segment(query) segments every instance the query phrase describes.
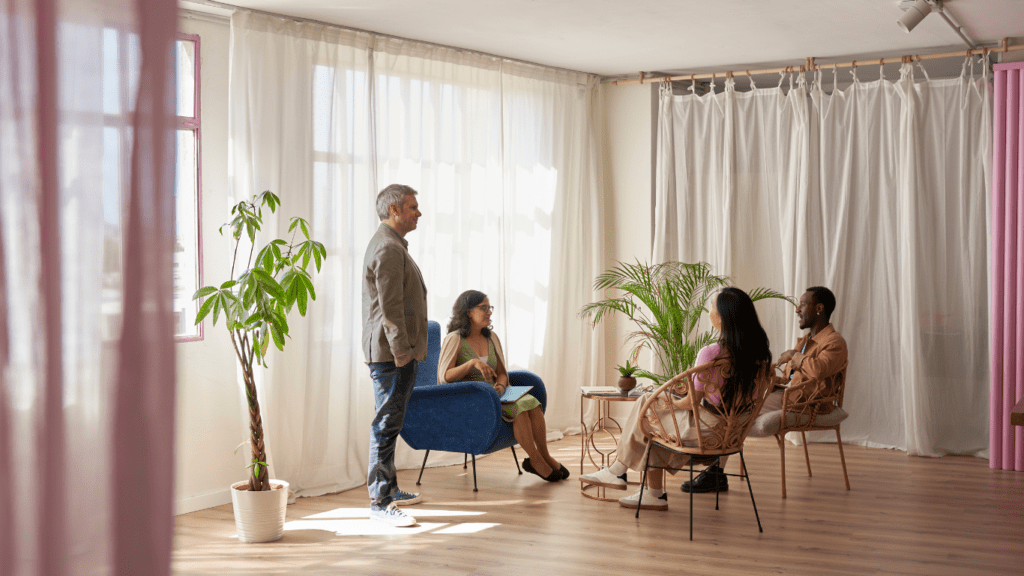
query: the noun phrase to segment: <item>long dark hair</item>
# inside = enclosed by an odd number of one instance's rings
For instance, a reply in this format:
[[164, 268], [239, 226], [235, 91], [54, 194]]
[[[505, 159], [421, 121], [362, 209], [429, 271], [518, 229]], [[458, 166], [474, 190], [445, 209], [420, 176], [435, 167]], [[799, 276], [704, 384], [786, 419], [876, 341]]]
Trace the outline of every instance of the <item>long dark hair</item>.
[[[447, 332], [449, 333], [457, 331], [464, 338], [469, 336], [472, 324], [469, 315], [469, 311], [473, 308], [481, 304], [488, 295], [476, 290], [467, 290], [458, 296], [453, 306], [451, 318], [447, 326]], [[485, 338], [489, 338], [491, 332], [490, 327], [485, 327], [480, 331]]]
[[771, 362], [771, 355], [768, 338], [759, 321], [756, 310], [750, 297], [743, 291], [734, 287], [726, 287], [717, 296], [715, 305], [721, 320], [721, 335], [719, 342], [730, 355], [732, 364], [732, 374], [725, 380], [721, 394], [724, 406], [732, 406], [737, 399], [746, 402], [751, 398], [755, 390], [756, 380], [760, 373], [768, 368]]

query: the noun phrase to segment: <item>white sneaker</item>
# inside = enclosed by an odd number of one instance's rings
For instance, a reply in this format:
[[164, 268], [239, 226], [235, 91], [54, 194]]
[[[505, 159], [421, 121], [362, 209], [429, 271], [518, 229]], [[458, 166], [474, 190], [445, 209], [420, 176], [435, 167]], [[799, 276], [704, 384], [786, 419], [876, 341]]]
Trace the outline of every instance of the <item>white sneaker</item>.
[[420, 493], [409, 493], [398, 489], [392, 496], [392, 501], [396, 504], [401, 506], [408, 505], [413, 505], [422, 502], [422, 497]]
[[622, 475], [618, 476], [611, 472], [609, 468], [606, 467], [596, 472], [580, 476], [581, 482], [614, 489], [625, 490], [627, 485], [627, 474], [625, 471]]
[[395, 502], [391, 502], [386, 508], [381, 509], [371, 506], [370, 513], [370, 518], [397, 527], [408, 527], [416, 525], [416, 519], [406, 514], [396, 506]]
[[620, 505], [627, 508], [631, 508], [635, 509], [640, 502], [640, 509], [649, 510], [664, 511], [668, 510], [667, 497], [667, 492], [658, 497], [654, 497], [648, 488], [644, 487], [633, 494], [619, 499]]

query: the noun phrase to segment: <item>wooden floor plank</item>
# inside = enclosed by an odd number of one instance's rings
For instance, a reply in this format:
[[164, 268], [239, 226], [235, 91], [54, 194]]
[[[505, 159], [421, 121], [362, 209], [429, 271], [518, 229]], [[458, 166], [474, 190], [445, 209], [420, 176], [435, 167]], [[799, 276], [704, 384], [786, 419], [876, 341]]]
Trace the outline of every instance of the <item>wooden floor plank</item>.
[[[677, 488], [689, 473], [669, 477], [669, 512], [642, 511], [637, 521], [633, 510], [583, 497], [579, 491], [579, 437], [569, 437], [551, 445], [554, 452], [571, 470], [571, 480], [552, 484], [529, 474], [517, 475], [508, 450], [477, 460], [479, 492], [472, 492], [472, 474], [458, 466], [428, 469], [423, 478], [424, 503], [406, 508], [421, 524], [413, 529], [388, 528], [367, 519], [368, 503], [364, 487], [315, 498], [302, 498], [288, 508], [285, 538], [271, 544], [243, 544], [236, 540], [230, 504], [177, 517], [173, 569], [179, 575], [280, 575], [293, 574], [412, 575], [573, 574], [620, 576], [641, 571], [648, 573], [833, 575], [1024, 575], [1024, 473], [988, 469], [988, 460], [958, 457], [916, 458], [897, 451], [844, 446], [852, 489], [846, 492], [835, 444], [811, 444], [812, 477], [807, 477], [801, 446], [787, 446], [787, 499], [781, 498], [778, 446], [772, 441], [748, 441], [746, 455], [764, 533], [759, 533], [745, 482], [732, 478], [716, 512], [713, 493], [694, 495], [694, 542], [688, 541], [689, 499]], [[399, 472], [401, 487], [412, 490], [418, 471]], [[738, 472], [738, 457], [729, 461], [729, 472]]]

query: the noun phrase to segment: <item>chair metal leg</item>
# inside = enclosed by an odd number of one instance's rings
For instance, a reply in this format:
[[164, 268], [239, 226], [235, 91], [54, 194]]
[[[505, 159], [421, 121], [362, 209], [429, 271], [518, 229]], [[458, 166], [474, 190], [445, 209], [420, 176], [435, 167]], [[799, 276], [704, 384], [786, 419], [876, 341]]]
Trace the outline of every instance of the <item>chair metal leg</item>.
[[[753, 495], [751, 483], [744, 463], [743, 467], [745, 475], [747, 473], [747, 482], [748, 488], [751, 498], [752, 504], [755, 514], [759, 528], [759, 532], [763, 533], [763, 529], [759, 519], [759, 515], [756, 507], [756, 503]], [[741, 462], [745, 461], [744, 460], [743, 453], [744, 452], [740, 451]]]
[[[721, 475], [715, 473], [716, 493], [716, 504], [715, 511], [719, 510], [719, 503], [720, 487]], [[691, 468], [692, 466], [692, 458], [691, 460]], [[723, 472], [724, 474], [724, 469]], [[691, 485], [692, 487], [692, 482]]]
[[430, 449], [426, 450], [426, 451], [419, 475], [416, 484], [418, 486], [420, 485], [423, 473], [427, 459], [429, 455]]
[[645, 463], [640, 486], [641, 488], [638, 497], [637, 509], [635, 514], [635, 518], [639, 518], [639, 512], [641, 508], [642, 501], [643, 489], [646, 484], [647, 473], [648, 469], [650, 453], [650, 444], [647, 445], [644, 461]]
[[[782, 498], [786, 498], [786, 482], [785, 459], [785, 455], [784, 436], [779, 434], [775, 435], [780, 450], [781, 464], [781, 476]], [[749, 485], [749, 478], [748, 483]]]
[[840, 431], [837, 426], [835, 430], [837, 437], [837, 442], [840, 454], [843, 471], [847, 490], [850, 490], [850, 485], [848, 477], [843, 449], [843, 444], [841, 438]]
[[522, 475], [523, 473], [520, 467], [520, 465], [514, 449], [514, 446], [511, 446], [512, 455], [515, 463], [516, 463], [517, 468], [519, 475]]
[[472, 455], [473, 472], [474, 486], [474, 492], [478, 492], [477, 483], [476, 469], [475, 460], [475, 455], [476, 454]]
[[805, 459], [809, 477], [812, 477], [811, 468], [810, 464], [809, 459], [806, 436], [804, 431], [801, 431], [803, 450], [805, 455]]
[[468, 459], [468, 453], [464, 454], [464, 469], [467, 469]]
[[[694, 491], [692, 487], [689, 493], [690, 501], [689, 526], [690, 524], [690, 541], [694, 540], [693, 539], [693, 495]], [[693, 471], [693, 463], [691, 458], [689, 467], [690, 473], [690, 486], [693, 487], [694, 478]], [[717, 499], [718, 495], [716, 491], [716, 508], [717, 506]]]

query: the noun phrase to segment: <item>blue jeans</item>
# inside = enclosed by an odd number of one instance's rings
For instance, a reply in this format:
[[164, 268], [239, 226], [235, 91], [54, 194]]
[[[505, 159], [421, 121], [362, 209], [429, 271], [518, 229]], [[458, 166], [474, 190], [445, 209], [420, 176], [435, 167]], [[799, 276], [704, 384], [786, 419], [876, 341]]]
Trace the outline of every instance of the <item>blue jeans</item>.
[[368, 363], [374, 384], [376, 414], [371, 426], [371, 433], [367, 485], [372, 508], [385, 508], [391, 503], [393, 494], [397, 491], [397, 479], [394, 458], [398, 436], [403, 426], [407, 406], [414, 387], [418, 364], [418, 360], [413, 360], [403, 366], [397, 367], [394, 362], [384, 362]]

